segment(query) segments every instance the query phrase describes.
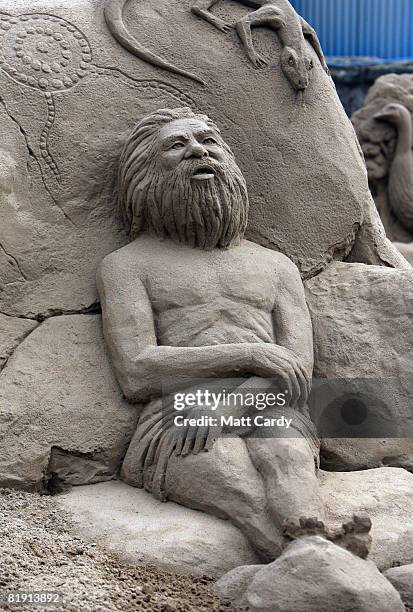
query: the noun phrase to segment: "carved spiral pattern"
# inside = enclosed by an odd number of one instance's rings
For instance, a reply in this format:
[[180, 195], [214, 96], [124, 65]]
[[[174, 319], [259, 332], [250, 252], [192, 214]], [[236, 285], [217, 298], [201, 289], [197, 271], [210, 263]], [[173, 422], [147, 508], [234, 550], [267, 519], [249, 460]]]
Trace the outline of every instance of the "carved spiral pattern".
[[62, 19], [48, 14], [29, 14], [17, 16], [0, 15], [0, 67], [17, 81], [45, 92], [62, 91], [71, 88], [89, 73], [92, 54], [90, 46], [86, 38], [76, 27]]

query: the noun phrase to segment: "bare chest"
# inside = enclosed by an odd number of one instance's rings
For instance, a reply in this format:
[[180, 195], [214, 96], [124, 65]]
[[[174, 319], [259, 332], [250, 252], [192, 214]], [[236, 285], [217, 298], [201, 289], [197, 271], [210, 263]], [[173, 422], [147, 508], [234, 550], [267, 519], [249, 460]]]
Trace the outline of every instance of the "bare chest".
[[247, 265], [243, 262], [222, 262], [218, 263], [208, 261], [201, 265], [196, 261], [173, 265], [174, 262], [164, 261], [162, 266], [157, 266], [147, 275], [145, 285], [154, 311], [159, 315], [172, 309], [199, 307], [221, 301], [229, 301], [239, 306], [246, 305], [266, 311], [272, 311], [275, 295], [274, 280], [265, 268], [255, 265]]
[[272, 311], [274, 306], [275, 294], [274, 280], [268, 270], [263, 267], [242, 261], [207, 261], [204, 265], [195, 260], [185, 267], [175, 262], [164, 262], [164, 266], [155, 268], [147, 278], [145, 284], [153, 310], [159, 342], [163, 344], [176, 345], [199, 345], [244, 342], [270, 342], [274, 340]]

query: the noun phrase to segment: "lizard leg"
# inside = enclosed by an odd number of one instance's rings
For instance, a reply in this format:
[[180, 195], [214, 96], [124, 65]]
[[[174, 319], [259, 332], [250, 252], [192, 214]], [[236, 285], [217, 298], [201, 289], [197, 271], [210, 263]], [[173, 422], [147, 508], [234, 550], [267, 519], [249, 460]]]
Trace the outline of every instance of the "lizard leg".
[[260, 54], [255, 49], [252, 38], [252, 27], [266, 25], [272, 29], [277, 30], [286, 25], [285, 24], [282, 11], [274, 6], [265, 6], [247, 15], [236, 24], [236, 29], [245, 49], [247, 56], [254, 66], [261, 68], [268, 65], [268, 61]]
[[191, 11], [193, 14], [205, 20], [221, 31], [226, 32], [231, 30], [232, 26], [209, 11], [219, 0], [197, 0], [195, 4], [192, 6]]
[[329, 74], [329, 69], [325, 60], [325, 58], [319, 39], [315, 30], [300, 16], [299, 16], [301, 24], [304, 37], [309, 40], [310, 43], [317, 55], [324, 70]]

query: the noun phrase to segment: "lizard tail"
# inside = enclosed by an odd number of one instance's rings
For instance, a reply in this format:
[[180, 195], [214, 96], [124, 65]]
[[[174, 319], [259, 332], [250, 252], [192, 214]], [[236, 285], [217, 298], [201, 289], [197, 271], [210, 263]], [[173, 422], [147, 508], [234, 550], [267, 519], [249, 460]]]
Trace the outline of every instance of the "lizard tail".
[[173, 73], [183, 76], [202, 84], [205, 85], [204, 81], [196, 75], [177, 67], [148, 50], [133, 37], [128, 31], [123, 21], [123, 9], [128, 0], [107, 0], [104, 10], [104, 14], [107, 25], [111, 33], [118, 43], [130, 52], [137, 57], [150, 64], [166, 70]]

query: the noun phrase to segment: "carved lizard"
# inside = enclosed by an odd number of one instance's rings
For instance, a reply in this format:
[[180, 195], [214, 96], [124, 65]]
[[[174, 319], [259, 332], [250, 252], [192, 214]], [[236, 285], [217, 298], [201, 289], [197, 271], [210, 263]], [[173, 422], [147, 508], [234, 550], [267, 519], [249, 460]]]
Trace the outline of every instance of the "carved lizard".
[[205, 85], [203, 80], [190, 72], [175, 66], [166, 60], [163, 59], [144, 47], [144, 46], [130, 34], [125, 25], [123, 19], [123, 11], [125, 6], [129, 0], [106, 0], [104, 11], [105, 20], [111, 33], [120, 45], [136, 56], [152, 65], [166, 70], [173, 73], [183, 76]]
[[[318, 37], [314, 29], [300, 16], [296, 13], [288, 0], [236, 0], [242, 4], [256, 10], [250, 13], [234, 25], [242, 42], [249, 60], [258, 68], [263, 68], [269, 62], [254, 49], [251, 29], [255, 26], [266, 26], [276, 31], [283, 46], [281, 57], [281, 67], [284, 74], [292, 86], [297, 91], [302, 91], [308, 87], [310, 80], [310, 73], [313, 67], [313, 62], [304, 40], [308, 39], [317, 55], [324, 70], [329, 73]], [[197, 0], [191, 9], [194, 14], [204, 19], [223, 32], [229, 31], [233, 27], [209, 11], [219, 0]]]

